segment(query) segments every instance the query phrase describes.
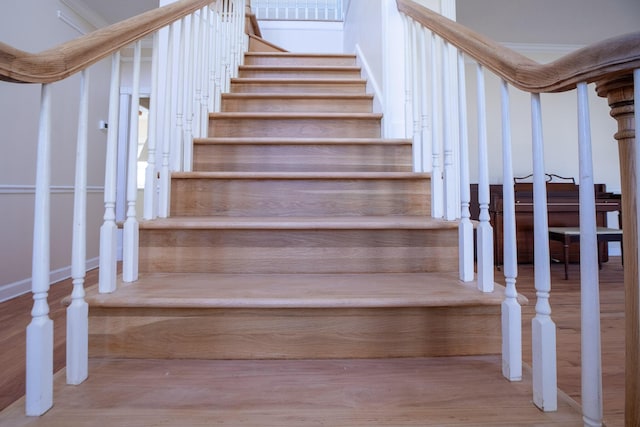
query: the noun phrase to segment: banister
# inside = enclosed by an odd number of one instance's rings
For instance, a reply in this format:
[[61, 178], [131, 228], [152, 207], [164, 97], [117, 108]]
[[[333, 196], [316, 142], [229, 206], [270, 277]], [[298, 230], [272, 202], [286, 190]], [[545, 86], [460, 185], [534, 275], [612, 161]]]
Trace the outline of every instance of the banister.
[[476, 60], [515, 87], [528, 92], [539, 93], [567, 91], [576, 88], [577, 83], [584, 82], [590, 83], [607, 79], [620, 74], [629, 74], [634, 68], [640, 68], [640, 31], [611, 38], [591, 45], [568, 54], [557, 60], [546, 64], [540, 64], [490, 39], [436, 13], [412, 0], [396, 0], [398, 10], [420, 23]]
[[83, 36], [39, 53], [35, 54], [16, 49], [0, 41], [0, 80], [18, 83], [50, 83], [62, 80], [86, 68], [126, 46], [160, 29], [173, 22], [210, 4], [213, 0], [180, 0], [180, 1], [155, 9], [106, 27], [102, 28]]

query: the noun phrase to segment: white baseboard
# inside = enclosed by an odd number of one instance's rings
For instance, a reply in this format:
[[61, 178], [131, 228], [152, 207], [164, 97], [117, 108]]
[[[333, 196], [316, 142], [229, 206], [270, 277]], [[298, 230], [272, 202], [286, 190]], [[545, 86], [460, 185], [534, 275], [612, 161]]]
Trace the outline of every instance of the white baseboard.
[[[0, 303], [24, 294], [31, 290], [32, 282], [31, 277], [20, 281], [0, 286]], [[50, 272], [50, 283], [53, 284], [69, 278], [71, 277], [71, 266], [67, 266]], [[99, 265], [99, 256], [86, 261], [86, 271], [97, 268]]]
[[377, 113], [383, 112], [383, 105], [384, 105], [382, 93], [378, 83], [374, 77], [370, 66], [359, 44], [356, 44], [355, 48], [358, 65], [360, 65], [362, 69], [363, 77], [367, 82], [367, 92], [374, 94], [374, 100], [373, 111]]

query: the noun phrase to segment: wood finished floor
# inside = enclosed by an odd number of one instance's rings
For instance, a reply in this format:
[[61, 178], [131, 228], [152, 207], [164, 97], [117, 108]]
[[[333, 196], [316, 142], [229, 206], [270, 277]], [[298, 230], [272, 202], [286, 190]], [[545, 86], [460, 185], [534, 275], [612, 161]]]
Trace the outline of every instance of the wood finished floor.
[[[216, 419], [224, 420], [227, 425], [490, 425], [583, 425], [560, 417], [530, 421], [514, 419], [506, 421], [505, 414], [530, 413], [531, 405], [501, 409], [502, 401], [520, 389], [530, 397], [530, 380], [508, 385], [501, 377], [498, 358], [460, 358], [465, 363], [442, 365], [449, 359], [420, 359], [360, 361], [337, 361], [313, 362], [304, 368], [297, 363], [270, 361], [265, 365], [227, 361], [212, 362], [194, 361], [190, 371], [188, 365], [170, 365], [165, 361], [91, 361], [91, 377], [83, 388], [64, 386], [63, 370], [58, 376], [62, 391], [55, 396], [56, 405], [46, 419], [24, 418], [22, 400], [6, 408], [24, 393], [24, 331], [30, 319], [31, 297], [26, 295], [0, 305], [0, 361], [4, 369], [0, 382], [0, 410], [0, 426], [135, 425], [213, 425]], [[600, 271], [601, 291], [604, 407], [606, 426], [622, 426], [624, 401], [624, 353], [623, 274], [619, 258], [612, 258]], [[570, 265], [570, 281], [563, 280], [563, 266], [555, 263], [552, 267], [552, 316], [558, 327], [558, 384], [561, 391], [580, 401], [580, 327], [578, 265]], [[64, 364], [65, 312], [59, 301], [72, 290], [69, 281], [52, 287], [50, 294], [51, 315], [55, 323], [55, 366], [58, 371]], [[530, 304], [523, 308], [523, 356], [526, 363], [531, 363], [530, 322], [534, 312], [533, 266], [520, 265], [517, 290], [529, 298]], [[470, 403], [494, 388], [508, 396], [496, 396], [493, 409], [486, 415], [469, 411]], [[90, 387], [101, 389], [101, 378], [106, 378], [117, 390], [108, 391], [106, 400], [88, 403]], [[327, 399], [326, 406], [304, 395], [299, 380]], [[431, 401], [443, 403], [444, 412], [424, 412], [432, 409]], [[300, 410], [286, 410], [287, 416], [277, 412], [294, 401]], [[468, 379], [459, 390], [450, 379], [461, 377]], [[132, 424], [131, 412], [138, 404], [139, 424]], [[240, 395], [239, 388], [255, 380], [254, 385], [248, 386], [250, 395]], [[175, 413], [161, 403], [161, 397], [175, 403]], [[74, 421], [64, 417], [54, 422], [56, 411], [65, 411]], [[93, 271], [87, 276], [87, 286], [95, 283], [98, 275]], [[328, 393], [331, 384], [340, 386], [339, 393]], [[372, 380], [366, 387], [355, 384], [363, 379]], [[281, 375], [285, 369], [295, 373], [291, 378]], [[162, 381], [178, 380], [171, 389]], [[293, 393], [286, 398], [279, 392], [289, 389]], [[452, 406], [453, 402], [463, 403], [458, 410]], [[220, 377], [201, 376], [204, 371]], [[498, 270], [495, 281], [503, 282]], [[472, 374], [482, 376], [471, 382]], [[425, 419], [434, 420], [434, 424], [425, 424]], [[159, 383], [148, 382], [154, 376]], [[428, 382], [440, 378], [439, 384]], [[85, 412], [86, 407], [91, 407], [91, 414]], [[224, 388], [214, 387], [223, 382]], [[199, 403], [210, 405], [203, 409]], [[122, 409], [114, 412], [116, 405]]]

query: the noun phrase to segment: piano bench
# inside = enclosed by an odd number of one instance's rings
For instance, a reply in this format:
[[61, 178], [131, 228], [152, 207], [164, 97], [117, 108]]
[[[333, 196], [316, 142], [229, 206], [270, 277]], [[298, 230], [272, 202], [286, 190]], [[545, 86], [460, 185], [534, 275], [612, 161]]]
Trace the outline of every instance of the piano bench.
[[[580, 227], [549, 227], [549, 239], [563, 243], [564, 249], [564, 262], [565, 280], [568, 280], [569, 248], [570, 244], [580, 240]], [[618, 229], [603, 227], [597, 227], [596, 232], [598, 242], [608, 242], [615, 241], [622, 242], [622, 230]], [[598, 256], [599, 267], [601, 267], [600, 262], [600, 257]]]

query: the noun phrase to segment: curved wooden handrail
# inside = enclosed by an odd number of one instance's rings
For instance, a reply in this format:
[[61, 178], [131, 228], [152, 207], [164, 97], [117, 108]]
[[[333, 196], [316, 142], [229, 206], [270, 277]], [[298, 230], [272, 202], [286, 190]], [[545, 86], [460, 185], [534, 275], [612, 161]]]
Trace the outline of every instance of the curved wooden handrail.
[[437, 34], [516, 87], [525, 91], [537, 93], [568, 91], [575, 88], [577, 83], [602, 81], [621, 74], [629, 74], [633, 69], [640, 68], [640, 31], [605, 40], [578, 50], [548, 64], [540, 64], [490, 39], [436, 13], [412, 0], [396, 0], [399, 11], [405, 14]]
[[116, 51], [213, 2], [212, 0], [182, 0], [144, 13], [112, 25], [103, 28], [40, 53], [34, 54], [22, 51], [0, 42], [0, 80], [22, 83], [50, 83], [62, 80], [86, 68]]

